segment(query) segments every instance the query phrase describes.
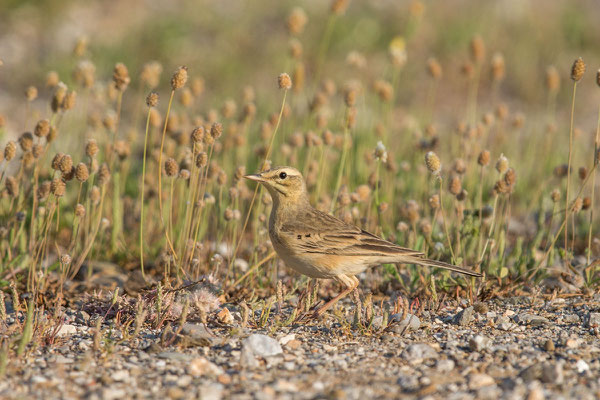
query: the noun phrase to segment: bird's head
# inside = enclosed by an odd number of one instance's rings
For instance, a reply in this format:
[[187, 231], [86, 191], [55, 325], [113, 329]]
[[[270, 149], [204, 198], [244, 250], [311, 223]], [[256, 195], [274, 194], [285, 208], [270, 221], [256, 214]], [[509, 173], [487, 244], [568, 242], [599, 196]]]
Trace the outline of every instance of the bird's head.
[[288, 202], [295, 203], [299, 201], [303, 201], [308, 199], [306, 187], [304, 180], [300, 172], [296, 169], [292, 167], [276, 167], [266, 171], [256, 174], [246, 175], [245, 178], [259, 182], [266, 187], [275, 202]]

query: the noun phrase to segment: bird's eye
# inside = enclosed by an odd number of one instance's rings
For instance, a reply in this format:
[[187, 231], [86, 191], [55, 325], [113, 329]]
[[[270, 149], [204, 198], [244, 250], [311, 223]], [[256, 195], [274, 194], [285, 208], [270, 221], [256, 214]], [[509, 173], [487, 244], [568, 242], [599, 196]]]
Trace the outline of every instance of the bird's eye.
[[279, 174], [279, 178], [281, 179], [285, 179], [287, 176], [286, 172], [282, 172]]

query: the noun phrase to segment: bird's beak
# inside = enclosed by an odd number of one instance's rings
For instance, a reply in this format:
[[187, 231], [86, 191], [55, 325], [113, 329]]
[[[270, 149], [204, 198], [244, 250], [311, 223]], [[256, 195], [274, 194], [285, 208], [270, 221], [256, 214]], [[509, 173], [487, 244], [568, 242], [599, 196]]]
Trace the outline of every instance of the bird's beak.
[[255, 181], [259, 182], [263, 182], [266, 181], [262, 176], [261, 174], [251, 174], [249, 175], [245, 175], [244, 178]]

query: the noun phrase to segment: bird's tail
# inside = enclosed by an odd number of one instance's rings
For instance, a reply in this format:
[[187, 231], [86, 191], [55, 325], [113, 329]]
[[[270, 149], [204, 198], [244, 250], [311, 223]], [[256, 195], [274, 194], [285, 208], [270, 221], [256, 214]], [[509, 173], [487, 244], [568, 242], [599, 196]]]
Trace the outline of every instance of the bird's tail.
[[467, 275], [475, 277], [479, 277], [483, 276], [482, 274], [471, 270], [470, 269], [457, 266], [440, 261], [423, 258], [414, 257], [410, 257], [405, 263], [412, 263], [420, 265], [433, 267], [437, 267], [445, 269]]

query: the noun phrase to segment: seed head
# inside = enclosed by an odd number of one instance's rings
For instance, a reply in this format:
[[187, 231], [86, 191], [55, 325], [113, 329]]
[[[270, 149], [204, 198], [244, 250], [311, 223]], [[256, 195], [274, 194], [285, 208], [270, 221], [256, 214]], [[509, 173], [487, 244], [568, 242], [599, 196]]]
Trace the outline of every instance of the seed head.
[[51, 126], [49, 120], [45, 119], [38, 121], [35, 127], [34, 132], [35, 136], [40, 137], [45, 137], [49, 134]]
[[86, 182], [89, 177], [89, 172], [88, 168], [86, 164], [79, 162], [81, 163], [78, 163], [75, 169], [75, 178], [80, 182]]
[[428, 201], [430, 207], [434, 210], [438, 209], [440, 206], [440, 202], [439, 195], [437, 194], [435, 194], [431, 196]]
[[57, 137], [58, 133], [58, 131], [56, 127], [55, 126], [51, 126], [49, 134], [46, 137], [46, 142], [49, 143], [53, 142]]
[[33, 135], [29, 132], [24, 132], [19, 139], [19, 143], [21, 148], [24, 152], [30, 151], [32, 149], [33, 145]]
[[96, 186], [94, 185], [91, 190], [90, 193], [90, 199], [94, 205], [97, 205], [99, 203], [101, 195], [100, 189]]
[[497, 82], [502, 81], [505, 75], [505, 64], [503, 56], [501, 53], [495, 53], [492, 58], [492, 79]]
[[28, 101], [30, 102], [35, 100], [38, 96], [38, 91], [36, 87], [34, 86], [30, 86], [26, 89], [25, 94], [25, 95]]
[[73, 77], [75, 81], [85, 88], [90, 88], [94, 86], [95, 80], [95, 73], [96, 69], [95, 65], [91, 62], [87, 60], [81, 60], [77, 65], [73, 73]]
[[205, 152], [200, 152], [196, 157], [196, 166], [199, 168], [205, 167], [207, 165], [208, 157], [207, 153]]
[[46, 76], [46, 86], [50, 88], [52, 88], [56, 87], [59, 83], [60, 79], [58, 73], [55, 71], [49, 71]]
[[172, 158], [168, 158], [165, 162], [165, 171], [167, 175], [167, 176], [172, 177], [176, 176], [179, 172], [179, 168], [177, 162]]
[[388, 82], [383, 80], [379, 80], [375, 81], [374, 86], [375, 91], [379, 97], [383, 102], [388, 102], [392, 100], [393, 94], [393, 89], [392, 85]]
[[188, 88], [184, 88], [181, 92], [179, 100], [181, 104], [185, 107], [189, 107], [192, 105], [194, 98], [192, 91]]
[[50, 190], [53, 195], [57, 197], [61, 197], [64, 196], [66, 189], [66, 185], [64, 181], [60, 178], [54, 178], [51, 182], [50, 186]]
[[66, 174], [70, 172], [73, 167], [73, 163], [72, 159], [70, 155], [66, 154], [60, 159], [59, 166], [60, 171], [64, 174]]
[[584, 74], [586, 69], [586, 66], [581, 56], [574, 61], [571, 71], [571, 79], [576, 82], [577, 82], [581, 80]]
[[357, 109], [354, 107], [349, 107], [347, 111], [346, 120], [346, 128], [351, 129], [355, 126], [356, 122]]
[[462, 189], [462, 183], [460, 178], [458, 175], [454, 175], [450, 180], [448, 184], [448, 189], [450, 193], [456, 196], [461, 193]]
[[10, 177], [7, 177], [5, 182], [5, 186], [9, 195], [13, 197], [14, 197], [18, 196], [19, 192], [19, 186], [18, 181], [12, 176], [8, 176]]
[[587, 196], [583, 198], [582, 210], [588, 210], [591, 206], [591, 198]]
[[569, 168], [567, 164], [561, 164], [554, 168], [553, 173], [555, 177], [559, 178], [563, 178], [567, 175]]
[[294, 35], [298, 35], [302, 33], [306, 24], [308, 19], [305, 12], [302, 8], [296, 7], [291, 12], [287, 19], [287, 26], [290, 34]]
[[73, 109], [76, 103], [76, 92], [74, 91], [68, 91], [65, 96], [61, 105], [62, 110], [64, 110], [64, 111]]
[[346, 85], [344, 89], [344, 100], [347, 107], [353, 107], [355, 104], [357, 95], [357, 91], [354, 85]]
[[470, 46], [472, 59], [475, 63], [479, 64], [484, 61], [485, 55], [485, 45], [481, 36], [477, 35], [471, 40]]
[[217, 139], [222, 135], [223, 127], [221, 123], [216, 122], [212, 124], [210, 132], [210, 136], [214, 139], [216, 140]]
[[560, 86], [560, 74], [559, 74], [557, 69], [553, 66], [549, 66], [546, 70], [546, 85], [548, 90], [552, 92], [555, 92], [559, 90]]
[[124, 140], [119, 140], [115, 142], [115, 146], [114, 148], [121, 161], [127, 158], [131, 153], [131, 148], [129, 142], [128, 142]]
[[579, 178], [583, 181], [584, 180], [585, 180], [588, 174], [588, 171], [586, 167], [580, 167], [578, 171]]
[[497, 171], [501, 174], [502, 174], [507, 171], [509, 167], [509, 163], [507, 158], [502, 154], [501, 155], [497, 161], [495, 167]]
[[467, 167], [465, 161], [461, 158], [457, 158], [454, 162], [452, 169], [457, 173], [457, 174], [462, 175], [466, 172]]
[[56, 153], [51, 162], [51, 165], [52, 169], [57, 170], [61, 169], [60, 168], [60, 162], [63, 157], [64, 157], [64, 153], [59, 153], [61, 152], [57, 153]]
[[205, 135], [205, 130], [203, 126], [198, 126], [192, 131], [191, 136], [192, 141], [197, 144], [202, 142], [203, 139]]
[[551, 198], [554, 203], [558, 203], [559, 202], [561, 197], [561, 193], [559, 189], [554, 189], [551, 193]]
[[393, 38], [388, 47], [389, 54], [392, 61], [393, 66], [398, 69], [403, 67], [407, 63], [406, 41], [402, 36], [397, 36]]
[[13, 141], [9, 141], [6, 145], [4, 151], [4, 158], [8, 161], [12, 160], [15, 157], [16, 153], [16, 143]]
[[388, 155], [388, 154], [384, 145], [382, 141], [378, 141], [375, 149], [374, 154], [376, 158], [384, 163], [387, 163]]
[[572, 208], [572, 212], [576, 214], [577, 213], [578, 213], [582, 210], [583, 206], [583, 200], [581, 197], [577, 197], [573, 203]]
[[292, 81], [290, 77], [287, 73], [281, 73], [278, 77], [278, 84], [280, 89], [288, 90], [292, 88]]
[[140, 74], [140, 78], [142, 82], [146, 84], [150, 88], [154, 88], [158, 86], [160, 80], [160, 76], [163, 70], [162, 66], [159, 62], [155, 61], [151, 61], [143, 65], [142, 70]]
[[514, 186], [514, 185], [516, 181], [516, 173], [514, 169], [513, 168], [509, 168], [506, 172], [504, 176], [504, 180], [506, 184], [510, 187]]
[[441, 171], [441, 162], [439, 158], [434, 152], [431, 151], [425, 154], [425, 162], [428, 169], [433, 175], [438, 176], [440, 176], [439, 175]]
[[84, 36], [78, 38], [73, 49], [73, 54], [78, 57], [80, 57], [84, 55], [87, 49], [88, 43], [88, 38]]
[[483, 150], [479, 155], [477, 160], [479, 165], [482, 166], [486, 166], [489, 164], [490, 158], [490, 152], [487, 150]]
[[291, 57], [297, 60], [301, 58], [303, 53], [303, 48], [301, 42], [295, 38], [292, 38], [289, 43], [289, 49]]
[[97, 154], [99, 150], [97, 143], [95, 139], [88, 139], [86, 144], [85, 151], [87, 156], [91, 158], [94, 158]]
[[427, 68], [429, 75], [433, 78], [437, 80], [441, 78], [442, 76], [443, 71], [441, 66], [437, 59], [432, 57], [427, 62]]
[[333, 0], [332, 4], [331, 5], [331, 11], [333, 14], [340, 15], [344, 14], [348, 6], [349, 0]]
[[505, 194], [509, 193], [510, 189], [508, 185], [506, 184], [505, 180], [501, 179], [495, 183], [494, 188], [493, 190], [498, 194]]
[[187, 169], [181, 169], [179, 173], [179, 178], [180, 178], [184, 180], [188, 180], [190, 178], [191, 174], [189, 170]]
[[122, 92], [126, 90], [131, 80], [128, 71], [127, 67], [122, 63], [117, 63], [114, 68], [113, 73], [113, 81], [116, 89]]
[[100, 185], [104, 185], [109, 182], [111, 174], [108, 165], [104, 162], [100, 167], [100, 168], [98, 172], [98, 182]]
[[157, 92], [152, 92], [150, 93], [149, 93], [146, 99], [146, 103], [148, 107], [156, 107], [158, 104], [159, 97]]
[[[41, 144], [35, 144], [32, 149], [32, 155], [37, 159], [43, 154], [44, 150], [44, 146]], [[0, 155], [1, 157], [1, 153]]]
[[185, 66], [180, 66], [174, 73], [171, 79], [171, 86], [173, 90], [176, 90], [182, 88], [186, 83], [188, 78], [187, 67]]
[[77, 204], [75, 208], [75, 216], [79, 217], [80, 218], [84, 216], [86, 211], [84, 206], [81, 204]]

